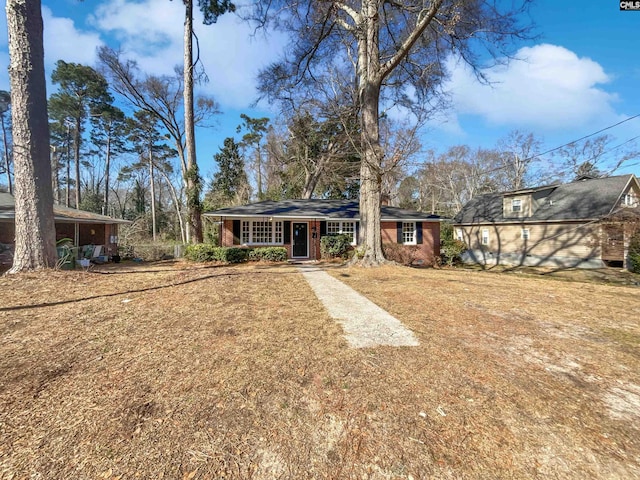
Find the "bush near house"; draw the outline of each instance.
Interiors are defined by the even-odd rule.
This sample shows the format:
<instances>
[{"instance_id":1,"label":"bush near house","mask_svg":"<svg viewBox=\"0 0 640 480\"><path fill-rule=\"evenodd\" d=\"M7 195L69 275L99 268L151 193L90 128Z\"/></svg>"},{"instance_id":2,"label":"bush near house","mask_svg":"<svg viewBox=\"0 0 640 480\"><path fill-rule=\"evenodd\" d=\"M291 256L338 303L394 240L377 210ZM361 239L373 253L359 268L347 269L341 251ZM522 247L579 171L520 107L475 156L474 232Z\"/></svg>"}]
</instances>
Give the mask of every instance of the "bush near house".
<instances>
[{"instance_id":1,"label":"bush near house","mask_svg":"<svg viewBox=\"0 0 640 480\"><path fill-rule=\"evenodd\" d=\"M415 245L405 245L394 243L383 243L383 252L386 259L403 265L412 265L417 258L419 247Z\"/></svg>"},{"instance_id":2,"label":"bush near house","mask_svg":"<svg viewBox=\"0 0 640 480\"><path fill-rule=\"evenodd\" d=\"M248 259L251 261L260 261L279 262L283 262L287 261L287 252L286 248L282 247L262 247L249 250Z\"/></svg>"},{"instance_id":3,"label":"bush near house","mask_svg":"<svg viewBox=\"0 0 640 480\"><path fill-rule=\"evenodd\" d=\"M468 248L465 243L454 238L453 224L448 223L443 223L441 226L441 239L440 260L443 265L452 266L461 262L461 256Z\"/></svg>"},{"instance_id":4,"label":"bush near house","mask_svg":"<svg viewBox=\"0 0 640 480\"><path fill-rule=\"evenodd\" d=\"M185 252L185 258L189 260L198 262L217 261L229 263L240 263L248 260L248 249L233 247L219 247L208 244L196 244L194 245L187 245Z\"/></svg>"},{"instance_id":5,"label":"bush near house","mask_svg":"<svg viewBox=\"0 0 640 480\"><path fill-rule=\"evenodd\" d=\"M630 241L629 248L629 254L628 252L630 263L630 270L635 273L640 273L640 231L637 231L632 237Z\"/></svg>"},{"instance_id":6,"label":"bush near house","mask_svg":"<svg viewBox=\"0 0 640 480\"><path fill-rule=\"evenodd\" d=\"M443 265L453 266L461 261L461 255L468 249L465 243L456 239L446 239L442 242L441 249L441 259Z\"/></svg>"},{"instance_id":7,"label":"bush near house","mask_svg":"<svg viewBox=\"0 0 640 480\"><path fill-rule=\"evenodd\" d=\"M196 244L187 246L185 252L185 258L192 261L199 262L207 262L216 261L228 263L239 263L247 261L267 261L278 262L287 260L287 250L283 247L264 247L252 249L233 247L220 247L209 244Z\"/></svg>"},{"instance_id":8,"label":"bush near house","mask_svg":"<svg viewBox=\"0 0 640 480\"><path fill-rule=\"evenodd\" d=\"M321 254L323 258L339 258L337 257L345 258L348 256L348 252L352 250L351 242L353 238L349 235L328 235L321 238L320 242L321 246Z\"/></svg>"}]
</instances>

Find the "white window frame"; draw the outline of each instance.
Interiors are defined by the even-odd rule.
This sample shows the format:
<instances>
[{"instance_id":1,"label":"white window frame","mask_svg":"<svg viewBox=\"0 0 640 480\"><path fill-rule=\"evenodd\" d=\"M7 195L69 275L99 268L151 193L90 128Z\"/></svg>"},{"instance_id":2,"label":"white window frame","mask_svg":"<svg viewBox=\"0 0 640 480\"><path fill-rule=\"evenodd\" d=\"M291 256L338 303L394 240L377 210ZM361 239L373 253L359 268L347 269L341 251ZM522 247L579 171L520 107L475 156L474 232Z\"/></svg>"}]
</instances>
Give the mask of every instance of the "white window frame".
<instances>
[{"instance_id":1,"label":"white window frame","mask_svg":"<svg viewBox=\"0 0 640 480\"><path fill-rule=\"evenodd\" d=\"M284 226L283 221L279 220L245 219L247 220L241 220L241 243L244 245L258 245L262 246L267 245L284 245ZM255 229L265 226L266 223L270 226L270 241L264 242L258 242L254 240Z\"/></svg>"},{"instance_id":2,"label":"white window frame","mask_svg":"<svg viewBox=\"0 0 640 480\"><path fill-rule=\"evenodd\" d=\"M332 220L326 222L326 231L327 235L351 235L352 237L351 245L356 245L356 221L344 221Z\"/></svg>"},{"instance_id":3,"label":"white window frame","mask_svg":"<svg viewBox=\"0 0 640 480\"><path fill-rule=\"evenodd\" d=\"M489 229L482 229L481 232L481 245L485 245L485 246L489 245L490 238L489 235Z\"/></svg>"},{"instance_id":4,"label":"white window frame","mask_svg":"<svg viewBox=\"0 0 640 480\"><path fill-rule=\"evenodd\" d=\"M522 199L512 199L511 202L511 210L513 213L517 213L522 212Z\"/></svg>"},{"instance_id":5,"label":"white window frame","mask_svg":"<svg viewBox=\"0 0 640 480\"><path fill-rule=\"evenodd\" d=\"M528 228L522 228L521 231L521 239L524 240L530 240L530 229Z\"/></svg>"},{"instance_id":6,"label":"white window frame","mask_svg":"<svg viewBox=\"0 0 640 480\"><path fill-rule=\"evenodd\" d=\"M623 195L623 199L622 204L624 206L634 206L637 204L637 200L636 196L632 193L628 193Z\"/></svg>"},{"instance_id":7,"label":"white window frame","mask_svg":"<svg viewBox=\"0 0 640 480\"><path fill-rule=\"evenodd\" d=\"M412 222L402 222L402 245L417 245L417 237L416 222L414 221Z\"/></svg>"},{"instance_id":8,"label":"white window frame","mask_svg":"<svg viewBox=\"0 0 640 480\"><path fill-rule=\"evenodd\" d=\"M464 241L463 230L461 229L456 229L456 240L460 241Z\"/></svg>"}]
</instances>

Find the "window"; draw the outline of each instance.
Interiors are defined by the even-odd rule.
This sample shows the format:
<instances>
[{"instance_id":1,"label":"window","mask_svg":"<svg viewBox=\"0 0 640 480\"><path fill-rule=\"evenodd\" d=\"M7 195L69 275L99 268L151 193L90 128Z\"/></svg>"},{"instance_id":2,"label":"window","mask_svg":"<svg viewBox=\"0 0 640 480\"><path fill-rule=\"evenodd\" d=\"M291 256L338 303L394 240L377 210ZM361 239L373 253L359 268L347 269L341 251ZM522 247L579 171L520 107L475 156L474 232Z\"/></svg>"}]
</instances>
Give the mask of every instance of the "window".
<instances>
[{"instance_id":1,"label":"window","mask_svg":"<svg viewBox=\"0 0 640 480\"><path fill-rule=\"evenodd\" d=\"M327 234L330 235L336 235L340 234L341 230L341 222L332 221L328 221L327 224Z\"/></svg>"},{"instance_id":2,"label":"window","mask_svg":"<svg viewBox=\"0 0 640 480\"><path fill-rule=\"evenodd\" d=\"M489 243L489 229L482 229L481 240L481 244L484 245L488 245Z\"/></svg>"},{"instance_id":3,"label":"window","mask_svg":"<svg viewBox=\"0 0 640 480\"><path fill-rule=\"evenodd\" d=\"M283 243L283 223L280 221L276 221L274 225L274 243L281 244Z\"/></svg>"},{"instance_id":4,"label":"window","mask_svg":"<svg viewBox=\"0 0 640 480\"><path fill-rule=\"evenodd\" d=\"M512 212L520 212L522 209L522 200L520 199L512 199Z\"/></svg>"},{"instance_id":5,"label":"window","mask_svg":"<svg viewBox=\"0 0 640 480\"><path fill-rule=\"evenodd\" d=\"M623 195L622 204L624 206L635 206L637 205L637 201L636 196L630 193L628 194Z\"/></svg>"},{"instance_id":6,"label":"window","mask_svg":"<svg viewBox=\"0 0 640 480\"><path fill-rule=\"evenodd\" d=\"M414 245L416 244L416 229L415 222L403 222L402 227L402 238L403 244L407 244Z\"/></svg>"},{"instance_id":7,"label":"window","mask_svg":"<svg viewBox=\"0 0 640 480\"><path fill-rule=\"evenodd\" d=\"M524 240L529 240L530 238L530 229L526 228L522 228L524 229L521 229L521 239Z\"/></svg>"},{"instance_id":8,"label":"window","mask_svg":"<svg viewBox=\"0 0 640 480\"><path fill-rule=\"evenodd\" d=\"M462 229L456 229L456 239L459 241L463 241L463 233Z\"/></svg>"},{"instance_id":9,"label":"window","mask_svg":"<svg viewBox=\"0 0 640 480\"><path fill-rule=\"evenodd\" d=\"M255 221L243 220L241 226L241 244L283 244L283 221Z\"/></svg>"},{"instance_id":10,"label":"window","mask_svg":"<svg viewBox=\"0 0 640 480\"><path fill-rule=\"evenodd\" d=\"M250 222L248 221L242 221L242 222L241 243L245 244L250 243Z\"/></svg>"},{"instance_id":11,"label":"window","mask_svg":"<svg viewBox=\"0 0 640 480\"><path fill-rule=\"evenodd\" d=\"M252 243L257 244L266 244L272 242L272 223L267 221L253 221L252 224Z\"/></svg>"},{"instance_id":12,"label":"window","mask_svg":"<svg viewBox=\"0 0 640 480\"><path fill-rule=\"evenodd\" d=\"M327 221L326 230L328 235L336 235L340 234L349 235L351 238L351 244L354 245L356 244L355 232L355 222L351 221Z\"/></svg>"}]
</instances>

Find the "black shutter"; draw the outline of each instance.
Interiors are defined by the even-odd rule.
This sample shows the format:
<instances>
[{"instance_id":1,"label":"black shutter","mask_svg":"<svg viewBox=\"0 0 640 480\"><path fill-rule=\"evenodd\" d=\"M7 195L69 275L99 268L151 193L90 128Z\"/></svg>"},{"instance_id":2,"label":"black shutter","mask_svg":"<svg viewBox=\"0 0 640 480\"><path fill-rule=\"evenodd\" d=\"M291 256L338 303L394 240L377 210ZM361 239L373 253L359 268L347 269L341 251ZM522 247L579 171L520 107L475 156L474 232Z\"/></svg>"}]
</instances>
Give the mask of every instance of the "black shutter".
<instances>
[{"instance_id":1,"label":"black shutter","mask_svg":"<svg viewBox=\"0 0 640 480\"><path fill-rule=\"evenodd\" d=\"M240 220L233 220L233 245L238 245L242 242L240 242L241 228L241 224Z\"/></svg>"},{"instance_id":2,"label":"black shutter","mask_svg":"<svg viewBox=\"0 0 640 480\"><path fill-rule=\"evenodd\" d=\"M418 244L422 244L423 242L423 235L422 222L416 222L416 243Z\"/></svg>"},{"instance_id":3,"label":"black shutter","mask_svg":"<svg viewBox=\"0 0 640 480\"><path fill-rule=\"evenodd\" d=\"M291 243L291 221L284 221L283 236L284 234L284 244L288 245L289 244Z\"/></svg>"},{"instance_id":4,"label":"black shutter","mask_svg":"<svg viewBox=\"0 0 640 480\"><path fill-rule=\"evenodd\" d=\"M321 237L326 236L327 232L327 222L325 221L321 221L320 224L320 235Z\"/></svg>"},{"instance_id":5,"label":"black shutter","mask_svg":"<svg viewBox=\"0 0 640 480\"><path fill-rule=\"evenodd\" d=\"M403 222L397 222L397 243L399 244L403 244Z\"/></svg>"},{"instance_id":6,"label":"black shutter","mask_svg":"<svg viewBox=\"0 0 640 480\"><path fill-rule=\"evenodd\" d=\"M360 223L361 222L357 221L355 223L355 238L356 244L360 244L359 243L360 234L359 236L360 229Z\"/></svg>"}]
</instances>

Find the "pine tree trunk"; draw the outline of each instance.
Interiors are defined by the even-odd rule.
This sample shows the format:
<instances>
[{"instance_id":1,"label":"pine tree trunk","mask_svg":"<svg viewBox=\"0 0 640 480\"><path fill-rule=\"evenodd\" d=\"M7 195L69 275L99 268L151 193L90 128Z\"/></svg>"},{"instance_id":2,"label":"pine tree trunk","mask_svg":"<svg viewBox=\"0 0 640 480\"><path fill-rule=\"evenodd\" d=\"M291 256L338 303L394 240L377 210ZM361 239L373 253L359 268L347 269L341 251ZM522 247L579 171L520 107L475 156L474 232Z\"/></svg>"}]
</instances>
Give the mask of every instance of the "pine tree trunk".
<instances>
[{"instance_id":1,"label":"pine tree trunk","mask_svg":"<svg viewBox=\"0 0 640 480\"><path fill-rule=\"evenodd\" d=\"M14 261L9 273L54 267L56 262L55 231L49 150L49 137L43 43L43 25L40 0L7 0L6 7L9 38L11 96L14 146L15 198L15 242Z\"/></svg>"},{"instance_id":2,"label":"pine tree trunk","mask_svg":"<svg viewBox=\"0 0 640 480\"><path fill-rule=\"evenodd\" d=\"M59 174L58 161L58 154L57 150L54 146L51 150L52 150L51 155L52 183L52 187L54 198L54 203L59 204L60 202Z\"/></svg>"},{"instance_id":3,"label":"pine tree trunk","mask_svg":"<svg viewBox=\"0 0 640 480\"><path fill-rule=\"evenodd\" d=\"M156 203L155 184L155 180L153 158L152 147L153 146L149 145L148 152L150 183L151 206L152 226L152 237L154 242L156 242L156 233L157 229L156 214Z\"/></svg>"},{"instance_id":4,"label":"pine tree trunk","mask_svg":"<svg viewBox=\"0 0 640 480\"><path fill-rule=\"evenodd\" d=\"M107 140L106 150L105 165L105 188L103 200L103 215L109 215L109 199L110 177L110 172L111 150L111 134L109 133Z\"/></svg>"},{"instance_id":5,"label":"pine tree trunk","mask_svg":"<svg viewBox=\"0 0 640 480\"><path fill-rule=\"evenodd\" d=\"M67 132L66 158L66 185L65 196L66 194L65 203L65 207L70 207L70 199L71 195L70 184L71 179L70 176L70 165L71 159L70 161L69 142L69 135Z\"/></svg>"},{"instance_id":6,"label":"pine tree trunk","mask_svg":"<svg viewBox=\"0 0 640 480\"><path fill-rule=\"evenodd\" d=\"M80 171L80 157L81 135L80 131L81 127L81 120L77 118L76 122L74 136L74 150L75 172L75 189L75 208L80 210L81 198Z\"/></svg>"},{"instance_id":7,"label":"pine tree trunk","mask_svg":"<svg viewBox=\"0 0 640 480\"><path fill-rule=\"evenodd\" d=\"M195 243L202 243L203 239L202 222L202 206L200 200L200 190L201 186L196 156L194 115L194 108L193 41L193 0L185 0L184 46L184 99L185 121L185 134L187 161L186 188L188 216L189 220L190 240Z\"/></svg>"}]
</instances>

